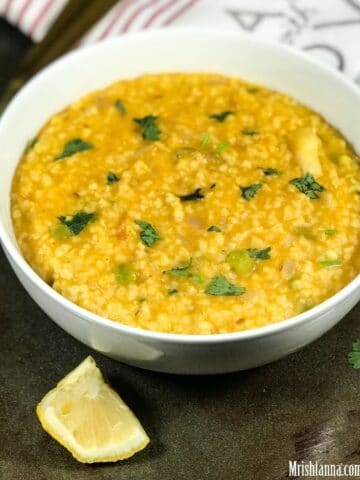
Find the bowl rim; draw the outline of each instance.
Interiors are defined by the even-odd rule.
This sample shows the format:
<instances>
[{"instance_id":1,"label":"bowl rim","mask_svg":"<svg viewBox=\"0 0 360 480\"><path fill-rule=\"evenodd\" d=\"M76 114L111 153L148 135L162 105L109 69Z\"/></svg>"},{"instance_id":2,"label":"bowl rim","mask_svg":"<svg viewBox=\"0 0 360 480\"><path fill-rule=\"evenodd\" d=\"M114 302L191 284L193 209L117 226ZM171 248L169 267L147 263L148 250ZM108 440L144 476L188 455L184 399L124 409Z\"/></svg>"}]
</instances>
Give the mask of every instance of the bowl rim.
<instances>
[{"instance_id":1,"label":"bowl rim","mask_svg":"<svg viewBox=\"0 0 360 480\"><path fill-rule=\"evenodd\" d=\"M170 333L145 329L124 324L108 319L90 311L74 303L59 293L51 287L34 271L21 254L16 244L12 239L0 216L0 241L5 252L30 282L53 301L73 315L96 325L108 328L128 336L168 343L193 344L209 344L226 343L271 336L299 326L319 317L335 307L356 290L360 288L360 274L329 298L307 311L295 316L267 325L247 330L225 333L203 334L188 334ZM360 91L351 80L341 73L319 62L300 50L274 41L265 40L242 32L200 27L178 28L171 27L131 33L124 36L112 37L92 45L88 45L70 52L60 57L37 73L13 98L0 118L0 137L3 126L7 122L7 118L13 107L31 92L33 86L45 80L49 71L61 64L75 57L80 57L88 51L102 50L116 43L121 43L144 37L147 41L152 37L156 38L160 37L166 38L187 35L206 35L212 37L221 37L236 40L240 38L262 48L270 48L285 52L302 62L306 62L311 68L317 69L334 78L360 98Z\"/></svg>"}]
</instances>

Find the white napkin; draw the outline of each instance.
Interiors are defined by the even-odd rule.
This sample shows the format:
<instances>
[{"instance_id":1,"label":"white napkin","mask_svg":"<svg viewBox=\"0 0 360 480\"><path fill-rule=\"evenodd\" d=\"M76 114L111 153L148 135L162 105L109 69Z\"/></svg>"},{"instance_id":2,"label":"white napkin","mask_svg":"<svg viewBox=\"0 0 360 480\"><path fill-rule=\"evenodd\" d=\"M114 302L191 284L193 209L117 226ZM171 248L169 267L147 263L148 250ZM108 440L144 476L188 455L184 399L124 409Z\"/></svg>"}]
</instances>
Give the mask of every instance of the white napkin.
<instances>
[{"instance_id":1,"label":"white napkin","mask_svg":"<svg viewBox=\"0 0 360 480\"><path fill-rule=\"evenodd\" d=\"M360 0L138 0L122 0L86 35L80 44L88 44L107 37L149 28L158 28L170 26L185 27L197 26L206 28L210 27L228 30L237 30L250 33L266 39L276 40L301 49L316 57L327 64L344 72L360 84ZM0 13L36 41L41 40L67 0L0 0Z\"/></svg>"}]
</instances>

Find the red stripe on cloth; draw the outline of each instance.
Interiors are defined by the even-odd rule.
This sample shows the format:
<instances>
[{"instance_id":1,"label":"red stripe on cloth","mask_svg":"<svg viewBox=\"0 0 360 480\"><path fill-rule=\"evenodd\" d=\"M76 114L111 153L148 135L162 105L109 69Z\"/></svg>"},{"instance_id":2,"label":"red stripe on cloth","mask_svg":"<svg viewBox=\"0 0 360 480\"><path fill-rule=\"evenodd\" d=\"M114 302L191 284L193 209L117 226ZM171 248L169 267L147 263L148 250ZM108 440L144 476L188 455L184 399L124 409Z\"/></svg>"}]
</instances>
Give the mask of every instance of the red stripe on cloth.
<instances>
[{"instance_id":1,"label":"red stripe on cloth","mask_svg":"<svg viewBox=\"0 0 360 480\"><path fill-rule=\"evenodd\" d=\"M56 0L48 0L41 10L40 11L37 16L34 20L30 28L30 36L33 36L37 28L41 22L46 16L47 12L49 11Z\"/></svg>"},{"instance_id":2,"label":"red stripe on cloth","mask_svg":"<svg viewBox=\"0 0 360 480\"><path fill-rule=\"evenodd\" d=\"M6 18L9 13L11 7L12 1L13 0L7 0L7 4L6 2L3 13L3 16Z\"/></svg>"},{"instance_id":3,"label":"red stripe on cloth","mask_svg":"<svg viewBox=\"0 0 360 480\"><path fill-rule=\"evenodd\" d=\"M127 32L133 23L140 14L148 8L157 3L158 3L159 0L151 0L145 4L141 5L133 14L128 20L121 30L123 33Z\"/></svg>"},{"instance_id":4,"label":"red stripe on cloth","mask_svg":"<svg viewBox=\"0 0 360 480\"><path fill-rule=\"evenodd\" d=\"M178 10L173 14L166 19L162 24L164 26L168 25L170 24L180 16L187 10L193 6L194 4L198 2L198 0L190 0L190 1Z\"/></svg>"},{"instance_id":5,"label":"red stripe on cloth","mask_svg":"<svg viewBox=\"0 0 360 480\"><path fill-rule=\"evenodd\" d=\"M119 4L116 6L119 8L115 8L114 15L113 17L108 24L107 24L98 37L97 40L101 40L108 36L112 29L115 25L121 16L125 11L133 2L132 0L124 0Z\"/></svg>"},{"instance_id":6,"label":"red stripe on cloth","mask_svg":"<svg viewBox=\"0 0 360 480\"><path fill-rule=\"evenodd\" d=\"M179 0L170 0L170 1L157 9L156 9L153 13L143 25L142 28L144 29L149 27L156 19L159 15L160 15L170 7L177 3L178 3Z\"/></svg>"},{"instance_id":7,"label":"red stripe on cloth","mask_svg":"<svg viewBox=\"0 0 360 480\"><path fill-rule=\"evenodd\" d=\"M16 20L16 25L19 25L22 19L26 13L26 12L31 4L33 0L25 0L23 5L20 10L18 16Z\"/></svg>"}]
</instances>

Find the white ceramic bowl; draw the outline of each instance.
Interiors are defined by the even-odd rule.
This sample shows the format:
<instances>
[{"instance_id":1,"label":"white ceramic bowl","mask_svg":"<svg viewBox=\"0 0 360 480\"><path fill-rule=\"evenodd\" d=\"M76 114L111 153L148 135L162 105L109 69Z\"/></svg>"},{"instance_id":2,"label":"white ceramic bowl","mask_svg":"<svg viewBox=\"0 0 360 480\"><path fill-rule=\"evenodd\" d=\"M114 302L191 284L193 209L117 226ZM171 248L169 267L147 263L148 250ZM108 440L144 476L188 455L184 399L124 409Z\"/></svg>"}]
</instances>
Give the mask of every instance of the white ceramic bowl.
<instances>
[{"instance_id":1,"label":"white ceramic bowl","mask_svg":"<svg viewBox=\"0 0 360 480\"><path fill-rule=\"evenodd\" d=\"M132 365L165 372L191 374L226 372L252 368L278 359L313 341L337 323L360 300L360 275L331 298L307 312L285 321L261 328L237 333L195 336L158 333L125 326L100 317L73 304L48 286L31 268L21 256L14 236L10 215L10 191L13 174L26 142L33 137L50 116L89 91L103 87L117 79L133 77L150 72L215 72L242 77L288 94L319 112L343 133L356 149L360 152L360 92L349 80L294 50L236 33L224 33L200 30L165 30L137 34L109 40L91 47L72 52L49 66L33 79L14 99L0 120L0 236L3 248L16 274L28 292L39 305L59 326L79 340L104 354Z\"/></svg>"}]
</instances>

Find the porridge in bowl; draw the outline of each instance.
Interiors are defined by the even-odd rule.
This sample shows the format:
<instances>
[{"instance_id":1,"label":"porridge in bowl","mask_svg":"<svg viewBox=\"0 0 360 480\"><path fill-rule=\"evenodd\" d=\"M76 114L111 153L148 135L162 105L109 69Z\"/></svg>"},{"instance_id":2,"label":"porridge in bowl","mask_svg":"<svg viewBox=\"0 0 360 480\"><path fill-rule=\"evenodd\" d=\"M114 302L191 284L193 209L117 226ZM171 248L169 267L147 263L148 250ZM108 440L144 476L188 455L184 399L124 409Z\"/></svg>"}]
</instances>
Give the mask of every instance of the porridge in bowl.
<instances>
[{"instance_id":1,"label":"porridge in bowl","mask_svg":"<svg viewBox=\"0 0 360 480\"><path fill-rule=\"evenodd\" d=\"M151 75L118 82L100 91L93 92L53 116L26 148L15 175L12 190L12 216L15 233L23 256L36 272L57 291L75 303L102 316L124 324L162 332L200 334L232 332L259 327L286 319L315 306L338 291L357 275L360 269L360 161L344 138L319 115L287 96L241 80L213 74L178 74Z\"/></svg>"}]
</instances>

